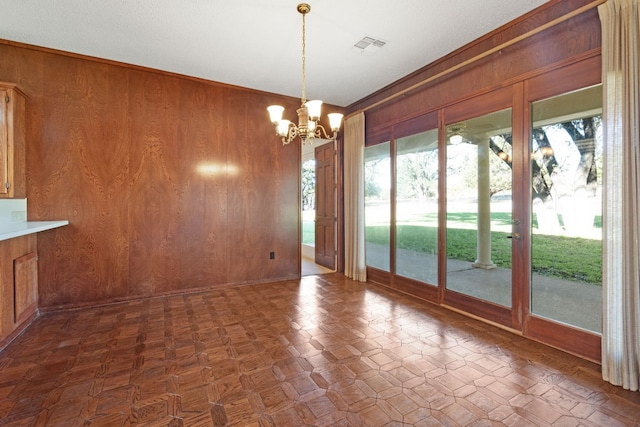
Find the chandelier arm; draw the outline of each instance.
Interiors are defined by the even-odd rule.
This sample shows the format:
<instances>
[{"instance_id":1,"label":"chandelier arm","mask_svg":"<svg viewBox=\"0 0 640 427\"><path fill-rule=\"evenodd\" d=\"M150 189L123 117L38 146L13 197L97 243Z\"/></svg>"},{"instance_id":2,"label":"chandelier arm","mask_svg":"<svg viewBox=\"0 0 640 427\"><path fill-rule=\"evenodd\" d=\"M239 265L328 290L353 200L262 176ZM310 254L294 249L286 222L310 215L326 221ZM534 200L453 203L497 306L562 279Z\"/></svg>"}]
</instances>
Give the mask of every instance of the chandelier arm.
<instances>
[{"instance_id":1,"label":"chandelier arm","mask_svg":"<svg viewBox=\"0 0 640 427\"><path fill-rule=\"evenodd\" d=\"M329 135L321 124L316 124L316 128L314 134L315 137L318 138L331 140L335 140L337 136L337 132L334 131L332 135Z\"/></svg>"},{"instance_id":2,"label":"chandelier arm","mask_svg":"<svg viewBox=\"0 0 640 427\"><path fill-rule=\"evenodd\" d=\"M282 139L283 145L285 145L291 143L298 135L299 134L297 126L296 127L293 123L289 128L286 138L283 135Z\"/></svg>"}]
</instances>

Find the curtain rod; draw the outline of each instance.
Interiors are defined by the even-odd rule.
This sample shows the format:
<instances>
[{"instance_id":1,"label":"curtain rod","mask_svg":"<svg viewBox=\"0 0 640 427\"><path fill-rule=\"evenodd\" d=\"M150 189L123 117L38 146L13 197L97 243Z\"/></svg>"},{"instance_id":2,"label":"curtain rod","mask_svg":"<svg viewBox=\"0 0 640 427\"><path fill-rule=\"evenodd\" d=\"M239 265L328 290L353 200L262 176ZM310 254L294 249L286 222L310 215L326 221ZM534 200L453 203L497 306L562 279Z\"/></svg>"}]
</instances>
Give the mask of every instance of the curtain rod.
<instances>
[{"instance_id":1,"label":"curtain rod","mask_svg":"<svg viewBox=\"0 0 640 427\"><path fill-rule=\"evenodd\" d=\"M353 113L364 112L368 111L429 83L488 56L494 53L537 34L545 30L568 20L596 7L608 0L596 0L567 14L559 17L530 31L501 44L491 49L453 66L428 78L374 103Z\"/></svg>"}]
</instances>

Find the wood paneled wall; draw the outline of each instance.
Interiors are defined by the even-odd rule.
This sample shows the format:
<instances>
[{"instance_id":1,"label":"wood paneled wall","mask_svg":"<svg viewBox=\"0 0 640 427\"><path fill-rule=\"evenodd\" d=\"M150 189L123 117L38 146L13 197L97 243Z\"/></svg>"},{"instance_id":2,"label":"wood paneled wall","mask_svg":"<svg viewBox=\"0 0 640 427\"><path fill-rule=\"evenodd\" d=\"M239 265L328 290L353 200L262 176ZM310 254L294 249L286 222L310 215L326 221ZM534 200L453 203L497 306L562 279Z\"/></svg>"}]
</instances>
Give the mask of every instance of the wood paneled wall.
<instances>
[{"instance_id":1,"label":"wood paneled wall","mask_svg":"<svg viewBox=\"0 0 640 427\"><path fill-rule=\"evenodd\" d=\"M294 278L300 275L299 214L299 146L282 146L268 123L265 107L277 101L293 112L298 106L298 100L250 90L48 51L0 41L0 80L17 83L28 96L27 163L27 191L29 220L68 219L72 225L38 235L40 308L71 307L195 289ZM600 30L596 9L590 11L425 86L367 111L367 132L373 132L433 110L572 57L579 57L599 48ZM498 30L349 107L347 112L359 111L465 60L589 3L589 0L552 0L537 11ZM276 252L275 260L268 260L270 251Z\"/></svg>"},{"instance_id":2,"label":"wood paneled wall","mask_svg":"<svg viewBox=\"0 0 640 427\"><path fill-rule=\"evenodd\" d=\"M138 297L244 283L252 283L293 278L300 276L299 212L300 148L295 143L283 147L269 122L265 106L278 102L294 112L299 100L132 67L58 53L5 42L0 44L0 80L17 83L28 96L27 163L28 220L68 219L71 225L38 235L40 308L74 307ZM273 250L276 259L268 259Z\"/></svg>"}]
</instances>

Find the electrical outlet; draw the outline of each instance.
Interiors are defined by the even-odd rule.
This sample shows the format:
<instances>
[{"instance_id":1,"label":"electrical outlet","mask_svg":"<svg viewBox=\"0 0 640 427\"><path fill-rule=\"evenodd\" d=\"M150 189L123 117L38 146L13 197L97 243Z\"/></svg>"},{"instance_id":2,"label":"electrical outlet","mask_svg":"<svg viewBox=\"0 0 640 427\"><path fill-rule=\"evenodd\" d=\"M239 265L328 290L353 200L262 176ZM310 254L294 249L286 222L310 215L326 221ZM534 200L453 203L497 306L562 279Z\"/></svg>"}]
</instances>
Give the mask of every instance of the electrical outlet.
<instances>
[{"instance_id":1,"label":"electrical outlet","mask_svg":"<svg viewBox=\"0 0 640 427\"><path fill-rule=\"evenodd\" d=\"M269 254L270 259L275 259L275 252L270 252L270 256Z\"/></svg>"}]
</instances>

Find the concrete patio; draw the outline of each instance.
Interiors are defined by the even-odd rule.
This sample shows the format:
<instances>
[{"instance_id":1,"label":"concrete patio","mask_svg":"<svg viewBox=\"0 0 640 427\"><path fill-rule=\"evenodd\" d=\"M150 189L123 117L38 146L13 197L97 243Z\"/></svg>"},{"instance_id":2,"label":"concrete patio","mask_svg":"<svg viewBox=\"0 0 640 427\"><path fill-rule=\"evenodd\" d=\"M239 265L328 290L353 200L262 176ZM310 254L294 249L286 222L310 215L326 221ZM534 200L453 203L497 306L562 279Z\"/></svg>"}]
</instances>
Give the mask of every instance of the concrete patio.
<instances>
[{"instance_id":1,"label":"concrete patio","mask_svg":"<svg viewBox=\"0 0 640 427\"><path fill-rule=\"evenodd\" d=\"M536 274L532 274L532 305L531 312L540 316L595 332L600 333L602 329L602 287ZM511 307L511 269L499 268L486 270L473 267L469 261L447 260L447 288L451 290L508 307ZM437 263L434 255L399 249L397 258L403 260L401 268L398 268L397 274L426 282L432 283ZM388 270L389 266L388 250L384 246L367 243L367 260L369 265Z\"/></svg>"}]
</instances>

